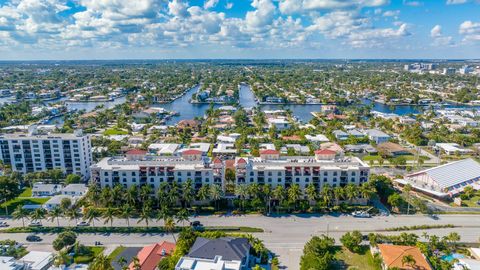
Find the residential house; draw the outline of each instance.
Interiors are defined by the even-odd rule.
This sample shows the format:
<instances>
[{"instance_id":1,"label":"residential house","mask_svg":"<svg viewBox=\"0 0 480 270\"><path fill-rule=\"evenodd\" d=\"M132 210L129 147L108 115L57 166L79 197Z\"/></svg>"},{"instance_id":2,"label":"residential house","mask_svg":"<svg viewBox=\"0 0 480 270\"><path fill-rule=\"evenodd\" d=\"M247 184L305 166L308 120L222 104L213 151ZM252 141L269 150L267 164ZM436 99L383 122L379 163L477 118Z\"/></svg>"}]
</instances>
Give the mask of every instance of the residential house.
<instances>
[{"instance_id":1,"label":"residential house","mask_svg":"<svg viewBox=\"0 0 480 270\"><path fill-rule=\"evenodd\" d=\"M418 247L412 246L404 246L384 244L378 244L378 253L382 259L382 269L385 270L389 269L396 268L400 270L433 270L433 269L427 260ZM405 256L409 256L413 257L414 261L412 265L404 263L403 259Z\"/></svg>"},{"instance_id":2,"label":"residential house","mask_svg":"<svg viewBox=\"0 0 480 270\"><path fill-rule=\"evenodd\" d=\"M140 268L135 268L134 263L130 263L129 268L131 270L156 270L158 265L161 260L167 256L171 255L175 249L176 245L173 243L165 241L147 246L143 248L138 252L137 257L139 261Z\"/></svg>"},{"instance_id":3,"label":"residential house","mask_svg":"<svg viewBox=\"0 0 480 270\"><path fill-rule=\"evenodd\" d=\"M370 130L366 130L365 133L371 141L374 141L377 145L382 143L387 142L391 139L391 136L387 134L382 131L375 129L368 129Z\"/></svg>"},{"instance_id":4,"label":"residential house","mask_svg":"<svg viewBox=\"0 0 480 270\"><path fill-rule=\"evenodd\" d=\"M62 187L62 185L58 184L46 184L39 182L38 183L34 183L32 189L32 197L49 197L57 194L61 191Z\"/></svg>"}]
</instances>

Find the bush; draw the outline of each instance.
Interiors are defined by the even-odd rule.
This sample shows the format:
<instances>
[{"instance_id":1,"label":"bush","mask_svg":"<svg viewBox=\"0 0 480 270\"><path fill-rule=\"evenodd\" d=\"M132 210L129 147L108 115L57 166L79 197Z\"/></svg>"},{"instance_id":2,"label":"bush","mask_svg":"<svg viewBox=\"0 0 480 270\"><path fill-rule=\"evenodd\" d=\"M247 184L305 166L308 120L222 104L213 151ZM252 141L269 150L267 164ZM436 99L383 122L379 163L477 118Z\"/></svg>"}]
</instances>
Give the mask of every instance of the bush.
<instances>
[{"instance_id":1,"label":"bush","mask_svg":"<svg viewBox=\"0 0 480 270\"><path fill-rule=\"evenodd\" d=\"M356 253L360 252L361 248L361 246L360 245L363 239L363 235L358 231L352 231L354 232L349 232L343 235L340 239L341 242L346 248L352 252Z\"/></svg>"},{"instance_id":2,"label":"bush","mask_svg":"<svg viewBox=\"0 0 480 270\"><path fill-rule=\"evenodd\" d=\"M321 236L315 236L307 242L304 247L303 254L301 258L300 267L301 270L308 270L312 269L319 270L325 270L330 269L334 261L334 247L335 239L323 235Z\"/></svg>"}]
</instances>

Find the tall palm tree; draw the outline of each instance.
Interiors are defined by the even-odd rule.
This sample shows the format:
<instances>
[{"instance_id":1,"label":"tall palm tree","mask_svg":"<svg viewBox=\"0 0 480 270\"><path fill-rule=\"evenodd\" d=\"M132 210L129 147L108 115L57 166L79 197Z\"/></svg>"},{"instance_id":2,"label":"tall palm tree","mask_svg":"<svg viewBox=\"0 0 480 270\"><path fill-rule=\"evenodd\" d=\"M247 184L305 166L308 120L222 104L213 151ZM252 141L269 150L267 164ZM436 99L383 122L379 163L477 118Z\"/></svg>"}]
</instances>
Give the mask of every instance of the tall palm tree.
<instances>
[{"instance_id":1,"label":"tall palm tree","mask_svg":"<svg viewBox=\"0 0 480 270\"><path fill-rule=\"evenodd\" d=\"M210 193L211 199L215 201L215 209L218 210L218 201L222 198L223 194L223 192L222 188L218 185L215 184L211 186Z\"/></svg>"},{"instance_id":2,"label":"tall palm tree","mask_svg":"<svg viewBox=\"0 0 480 270\"><path fill-rule=\"evenodd\" d=\"M135 256L132 258L133 266L133 270L141 270L141 267L139 259L137 256Z\"/></svg>"},{"instance_id":3,"label":"tall palm tree","mask_svg":"<svg viewBox=\"0 0 480 270\"><path fill-rule=\"evenodd\" d=\"M272 198L278 202L277 205L277 211L278 213L279 207L278 206L282 203L285 198L285 190L283 186L278 184L272 192Z\"/></svg>"},{"instance_id":4,"label":"tall palm tree","mask_svg":"<svg viewBox=\"0 0 480 270\"><path fill-rule=\"evenodd\" d=\"M152 188L148 185L143 185L140 189L140 196L142 203L145 203L150 197L152 192Z\"/></svg>"},{"instance_id":5,"label":"tall palm tree","mask_svg":"<svg viewBox=\"0 0 480 270\"><path fill-rule=\"evenodd\" d=\"M189 214L187 210L185 209L181 209L183 210L178 211L175 216L177 220L178 223L182 222L182 226L184 226L184 222L188 222L189 220Z\"/></svg>"},{"instance_id":6,"label":"tall palm tree","mask_svg":"<svg viewBox=\"0 0 480 270\"><path fill-rule=\"evenodd\" d=\"M23 205L18 205L12 214L13 219L16 220L21 219L22 221L22 226L25 227L25 221L24 223L25 218L28 218L28 211L21 206Z\"/></svg>"},{"instance_id":7,"label":"tall palm tree","mask_svg":"<svg viewBox=\"0 0 480 270\"><path fill-rule=\"evenodd\" d=\"M192 180L188 178L186 182L182 184L181 191L181 198L184 203L185 203L185 207L189 207L194 199L195 197L195 191L192 184Z\"/></svg>"},{"instance_id":8,"label":"tall palm tree","mask_svg":"<svg viewBox=\"0 0 480 270\"><path fill-rule=\"evenodd\" d=\"M59 216L60 218L63 214L63 212L60 207L54 207L53 209L49 211L48 215L49 217L49 221L53 222L56 218L57 222L57 227L60 227L59 220Z\"/></svg>"},{"instance_id":9,"label":"tall palm tree","mask_svg":"<svg viewBox=\"0 0 480 270\"><path fill-rule=\"evenodd\" d=\"M168 206L173 206L177 204L178 196L179 192L178 191L178 186L175 182L170 185L170 188L167 195L167 202Z\"/></svg>"},{"instance_id":10,"label":"tall palm tree","mask_svg":"<svg viewBox=\"0 0 480 270\"><path fill-rule=\"evenodd\" d=\"M125 195L125 201L126 203L132 205L130 206L135 206L136 204L136 200L138 197L138 189L136 185L131 185L126 191L124 195Z\"/></svg>"},{"instance_id":11,"label":"tall palm tree","mask_svg":"<svg viewBox=\"0 0 480 270\"><path fill-rule=\"evenodd\" d=\"M322 188L321 193L320 191L320 196L323 202L327 207L330 206L332 199L333 195L333 191L332 187L328 184L325 184Z\"/></svg>"},{"instance_id":12,"label":"tall palm tree","mask_svg":"<svg viewBox=\"0 0 480 270\"><path fill-rule=\"evenodd\" d=\"M31 219L34 220L39 221L43 220L46 216L46 210L43 208L38 208L31 212L30 215Z\"/></svg>"},{"instance_id":13,"label":"tall palm tree","mask_svg":"<svg viewBox=\"0 0 480 270\"><path fill-rule=\"evenodd\" d=\"M176 243L176 239L174 234L175 228L175 222L173 218L169 217L165 220L164 227L166 232L168 233L172 233L172 237L173 237L175 243Z\"/></svg>"},{"instance_id":14,"label":"tall palm tree","mask_svg":"<svg viewBox=\"0 0 480 270\"><path fill-rule=\"evenodd\" d=\"M90 265L89 264L88 270L112 270L114 269L111 264L111 261L109 257L101 253L99 254L98 254Z\"/></svg>"},{"instance_id":15,"label":"tall palm tree","mask_svg":"<svg viewBox=\"0 0 480 270\"><path fill-rule=\"evenodd\" d=\"M80 213L76 207L72 207L66 211L66 216L71 220L75 220L76 223L78 223L78 217L79 219L81 215Z\"/></svg>"},{"instance_id":16,"label":"tall palm tree","mask_svg":"<svg viewBox=\"0 0 480 270\"><path fill-rule=\"evenodd\" d=\"M148 228L149 222L151 219L151 214L152 210L149 205L144 205L142 209L139 214L139 218L137 222L138 223L145 221L146 225L147 229Z\"/></svg>"},{"instance_id":17,"label":"tall palm tree","mask_svg":"<svg viewBox=\"0 0 480 270\"><path fill-rule=\"evenodd\" d=\"M250 198L252 198L257 199L259 196L260 187L259 184L255 183L252 184L247 186L248 188L248 194Z\"/></svg>"},{"instance_id":18,"label":"tall palm tree","mask_svg":"<svg viewBox=\"0 0 480 270\"><path fill-rule=\"evenodd\" d=\"M296 211L297 202L299 201L302 196L302 190L301 190L299 185L297 184L291 185L287 192L287 196L289 201L294 204L294 211Z\"/></svg>"},{"instance_id":19,"label":"tall palm tree","mask_svg":"<svg viewBox=\"0 0 480 270\"><path fill-rule=\"evenodd\" d=\"M125 191L122 185L118 184L117 184L112 188L112 192L111 195L113 200L113 204L116 205L121 204L124 199L125 195Z\"/></svg>"},{"instance_id":20,"label":"tall palm tree","mask_svg":"<svg viewBox=\"0 0 480 270\"><path fill-rule=\"evenodd\" d=\"M348 184L345 188L345 195L346 197L349 201L349 203L352 203L353 199L354 199L358 197L358 187L353 184Z\"/></svg>"},{"instance_id":21,"label":"tall palm tree","mask_svg":"<svg viewBox=\"0 0 480 270\"><path fill-rule=\"evenodd\" d=\"M269 215L271 211L271 205L272 191L273 193L271 186L269 185L264 185L261 189L266 205L267 203L267 209Z\"/></svg>"},{"instance_id":22,"label":"tall palm tree","mask_svg":"<svg viewBox=\"0 0 480 270\"><path fill-rule=\"evenodd\" d=\"M92 207L86 207L85 210L83 217L84 220L86 220L94 226L95 226L95 220L99 220L97 219L102 216L101 215L100 211L96 208Z\"/></svg>"},{"instance_id":23,"label":"tall palm tree","mask_svg":"<svg viewBox=\"0 0 480 270\"><path fill-rule=\"evenodd\" d=\"M345 195L344 190L342 187L338 186L334 188L333 189L333 193L335 201L335 205L339 206L339 201L343 199L344 199Z\"/></svg>"},{"instance_id":24,"label":"tall palm tree","mask_svg":"<svg viewBox=\"0 0 480 270\"><path fill-rule=\"evenodd\" d=\"M198 200L205 201L210 199L210 185L206 184L207 185L202 185L202 187L198 190L197 195Z\"/></svg>"},{"instance_id":25,"label":"tall palm tree","mask_svg":"<svg viewBox=\"0 0 480 270\"><path fill-rule=\"evenodd\" d=\"M117 211L117 209L115 208L109 207L105 209L102 215L102 216L104 220L104 224L110 223L110 227L113 227L113 221L116 215Z\"/></svg>"},{"instance_id":26,"label":"tall palm tree","mask_svg":"<svg viewBox=\"0 0 480 270\"><path fill-rule=\"evenodd\" d=\"M316 187L315 186L313 183L309 183L305 190L305 191L307 199L311 202L313 201L314 202L316 201L318 196Z\"/></svg>"},{"instance_id":27,"label":"tall palm tree","mask_svg":"<svg viewBox=\"0 0 480 270\"><path fill-rule=\"evenodd\" d=\"M239 197L240 199L241 205L241 209L244 210L246 197L248 196L249 192L248 186L243 184L240 184L236 186L235 191L235 195Z\"/></svg>"},{"instance_id":28,"label":"tall palm tree","mask_svg":"<svg viewBox=\"0 0 480 270\"><path fill-rule=\"evenodd\" d=\"M124 204L120 209L119 213L119 217L125 219L128 227L130 227L129 220L131 216L132 218L133 212L134 214L134 209L131 205L127 203L128 204Z\"/></svg>"}]
</instances>

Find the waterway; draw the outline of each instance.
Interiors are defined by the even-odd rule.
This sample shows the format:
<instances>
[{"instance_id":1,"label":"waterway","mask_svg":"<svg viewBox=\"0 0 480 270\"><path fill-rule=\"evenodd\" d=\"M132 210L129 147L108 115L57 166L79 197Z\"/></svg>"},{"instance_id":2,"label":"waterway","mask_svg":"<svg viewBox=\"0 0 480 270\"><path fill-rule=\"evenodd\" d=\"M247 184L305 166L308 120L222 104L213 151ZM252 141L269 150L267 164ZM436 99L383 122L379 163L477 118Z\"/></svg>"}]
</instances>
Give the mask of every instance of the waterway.
<instances>
[{"instance_id":1,"label":"waterway","mask_svg":"<svg viewBox=\"0 0 480 270\"><path fill-rule=\"evenodd\" d=\"M321 105L317 104L277 104L259 105L256 100L251 88L245 84L241 84L239 92L239 104L245 108L251 108L256 106L260 107L262 111L269 110L273 110L286 109L290 110L297 119L305 123L312 119L311 112L317 112L321 110ZM169 103L155 105L155 107L161 107L169 111L179 112L179 115L170 117L166 122L167 125L173 125L182 120L188 119L192 119L196 117L203 117L210 104L194 104L190 103L192 95L197 92L200 86L195 86L189 90L181 97ZM379 103L367 99L363 99L362 104L354 105L355 106L369 105L373 103L373 110L385 113L394 113L400 115L418 114L430 107L410 106L392 106ZM93 111L98 106L102 104L104 109L111 108L115 106L126 102L126 97L122 97L108 102L80 102L76 103L72 102L65 102L68 109L83 110L87 112ZM59 116L48 121L49 124L54 124L61 125L63 122L63 117ZM471 106L457 105L448 105L441 108L471 108ZM65 98L47 102L49 103L67 100ZM222 105L216 104L214 106L216 109ZM0 106L3 100L0 98Z\"/></svg>"}]
</instances>

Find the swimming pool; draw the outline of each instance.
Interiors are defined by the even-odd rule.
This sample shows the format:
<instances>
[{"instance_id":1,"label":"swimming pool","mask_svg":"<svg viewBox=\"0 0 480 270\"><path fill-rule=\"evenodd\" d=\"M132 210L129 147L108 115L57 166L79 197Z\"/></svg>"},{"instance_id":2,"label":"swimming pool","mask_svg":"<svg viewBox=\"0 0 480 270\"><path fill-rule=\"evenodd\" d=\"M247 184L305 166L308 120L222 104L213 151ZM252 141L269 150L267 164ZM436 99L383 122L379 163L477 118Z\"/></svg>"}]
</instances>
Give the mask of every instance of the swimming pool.
<instances>
[{"instance_id":1,"label":"swimming pool","mask_svg":"<svg viewBox=\"0 0 480 270\"><path fill-rule=\"evenodd\" d=\"M462 254L454 253L451 254L442 256L442 260L444 260L448 262L452 262L455 259L461 259L466 257Z\"/></svg>"}]
</instances>

